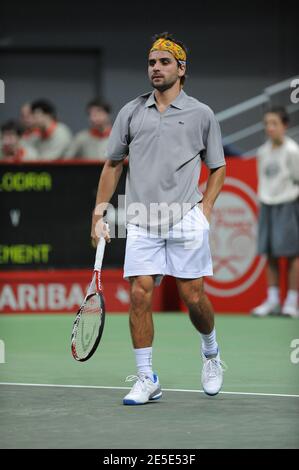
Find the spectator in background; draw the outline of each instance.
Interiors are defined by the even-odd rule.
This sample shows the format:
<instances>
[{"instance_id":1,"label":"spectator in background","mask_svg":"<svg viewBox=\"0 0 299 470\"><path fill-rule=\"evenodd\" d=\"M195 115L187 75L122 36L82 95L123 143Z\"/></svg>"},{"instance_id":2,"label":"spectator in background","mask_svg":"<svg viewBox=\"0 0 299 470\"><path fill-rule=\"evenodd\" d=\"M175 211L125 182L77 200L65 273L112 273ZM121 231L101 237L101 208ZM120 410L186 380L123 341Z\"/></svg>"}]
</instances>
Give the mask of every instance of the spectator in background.
<instances>
[{"instance_id":1,"label":"spectator in background","mask_svg":"<svg viewBox=\"0 0 299 470\"><path fill-rule=\"evenodd\" d=\"M40 159L49 160L54 160L63 158L71 142L72 134L69 128L64 124L57 121L55 108L51 102L42 99L33 102L31 106L33 121L33 126L38 128L40 131L40 136L35 143L35 147L38 153Z\"/></svg>"},{"instance_id":2,"label":"spectator in background","mask_svg":"<svg viewBox=\"0 0 299 470\"><path fill-rule=\"evenodd\" d=\"M34 146L41 135L40 128L34 127L34 123L33 116L30 103L24 103L20 109L20 123L23 129L22 136L22 140L28 145Z\"/></svg>"},{"instance_id":3,"label":"spectator in background","mask_svg":"<svg viewBox=\"0 0 299 470\"><path fill-rule=\"evenodd\" d=\"M266 301L254 309L252 313L259 316L280 312L279 277L279 257L286 257L288 261L288 293L281 310L282 314L294 317L298 315L298 273L299 239L299 147L297 143L285 134L289 121L289 117L284 107L273 107L266 112L264 116L265 131L269 139L258 150L257 156L258 172L258 195L261 203L260 212L258 238L258 250L260 254L266 254L268 261L267 273L268 281L268 295Z\"/></svg>"},{"instance_id":4,"label":"spectator in background","mask_svg":"<svg viewBox=\"0 0 299 470\"><path fill-rule=\"evenodd\" d=\"M111 121L110 114L111 110L109 105L99 99L94 99L87 104L87 111L90 125L89 129L80 131L75 137L67 153L67 157L72 158L76 158L100 160L104 160L109 137L111 130Z\"/></svg>"},{"instance_id":5,"label":"spectator in background","mask_svg":"<svg viewBox=\"0 0 299 470\"><path fill-rule=\"evenodd\" d=\"M36 150L32 147L27 145L21 140L22 132L22 127L15 121L11 120L4 123L1 127L1 137L0 160L7 161L13 163L27 161L36 161L38 157Z\"/></svg>"}]
</instances>

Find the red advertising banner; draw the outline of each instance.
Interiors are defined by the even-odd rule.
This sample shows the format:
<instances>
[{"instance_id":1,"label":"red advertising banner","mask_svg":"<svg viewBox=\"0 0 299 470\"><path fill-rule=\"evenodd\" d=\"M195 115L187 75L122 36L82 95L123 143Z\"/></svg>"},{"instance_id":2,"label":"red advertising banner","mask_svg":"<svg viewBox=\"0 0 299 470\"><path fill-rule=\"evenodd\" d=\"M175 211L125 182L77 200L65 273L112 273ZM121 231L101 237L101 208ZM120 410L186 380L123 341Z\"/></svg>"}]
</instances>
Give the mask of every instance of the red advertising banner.
<instances>
[{"instance_id":1,"label":"red advertising banner","mask_svg":"<svg viewBox=\"0 0 299 470\"><path fill-rule=\"evenodd\" d=\"M222 191L214 206L210 228L210 241L213 260L214 276L205 278L205 289L217 312L248 312L264 300L266 292L265 259L257 255L257 227L258 213L256 159L252 158L247 160L230 157L227 161L226 178ZM207 172L205 171L201 180L205 181Z\"/></svg>"},{"instance_id":2,"label":"red advertising banner","mask_svg":"<svg viewBox=\"0 0 299 470\"><path fill-rule=\"evenodd\" d=\"M227 162L225 183L213 209L210 227L210 242L213 260L214 276L205 278L205 289L217 313L248 313L255 307L265 300L267 285L265 268L267 263L265 258L257 255L257 238L258 218L257 181L256 158L247 159L229 158ZM281 292L281 302L286 294L286 259L280 259L281 275L280 284ZM200 184L204 192L207 175L205 166L201 176ZM187 309L182 305L183 311Z\"/></svg>"},{"instance_id":3,"label":"red advertising banner","mask_svg":"<svg viewBox=\"0 0 299 470\"><path fill-rule=\"evenodd\" d=\"M87 287L90 281L91 270L59 270L57 271L25 271L0 273L0 313L7 313L75 313L84 298ZM102 275L107 312L111 313L116 312L128 312L129 306L129 283L122 278L122 270L116 269L114 270L103 270ZM164 309L162 294L162 289L160 288L155 291L153 306L155 311L160 311Z\"/></svg>"}]
</instances>

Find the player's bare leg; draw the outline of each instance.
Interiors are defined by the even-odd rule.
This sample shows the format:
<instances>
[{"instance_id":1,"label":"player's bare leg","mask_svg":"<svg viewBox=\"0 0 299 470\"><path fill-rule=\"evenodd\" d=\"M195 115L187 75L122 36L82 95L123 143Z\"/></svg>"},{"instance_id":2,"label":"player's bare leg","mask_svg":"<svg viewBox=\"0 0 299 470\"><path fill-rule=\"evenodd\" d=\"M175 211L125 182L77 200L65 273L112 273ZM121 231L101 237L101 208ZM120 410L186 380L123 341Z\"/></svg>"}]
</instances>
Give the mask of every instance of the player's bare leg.
<instances>
[{"instance_id":1,"label":"player's bare leg","mask_svg":"<svg viewBox=\"0 0 299 470\"><path fill-rule=\"evenodd\" d=\"M200 333L207 334L211 333L214 327L214 314L212 306L204 291L203 282L203 277L198 279L177 279L177 283L179 294L189 311L190 318L194 326Z\"/></svg>"},{"instance_id":2,"label":"player's bare leg","mask_svg":"<svg viewBox=\"0 0 299 470\"><path fill-rule=\"evenodd\" d=\"M221 389L223 381L223 370L216 338L216 333L214 325L214 312L211 304L204 291L203 278L196 279L177 279L177 285L180 296L188 308L190 318L194 326L201 335L201 344L203 364L202 375L202 385L205 392L209 395L216 395Z\"/></svg>"},{"instance_id":3,"label":"player's bare leg","mask_svg":"<svg viewBox=\"0 0 299 470\"><path fill-rule=\"evenodd\" d=\"M126 380L135 382L130 392L124 397L123 404L128 405L141 405L153 400L159 399L162 395L158 377L153 373L152 366L152 345L154 334L154 328L152 314L152 301L154 288L155 276L142 275L144 276L138 276L130 277L130 299L131 303L130 312L130 330L135 354L138 376L129 376Z\"/></svg>"},{"instance_id":4,"label":"player's bare leg","mask_svg":"<svg viewBox=\"0 0 299 470\"><path fill-rule=\"evenodd\" d=\"M152 314L152 300L154 288L154 276L148 276L145 275L141 276L130 277L130 300L131 304L130 309L130 328L132 340L134 348L144 348L151 347L152 345L154 334L154 328Z\"/></svg>"}]
</instances>

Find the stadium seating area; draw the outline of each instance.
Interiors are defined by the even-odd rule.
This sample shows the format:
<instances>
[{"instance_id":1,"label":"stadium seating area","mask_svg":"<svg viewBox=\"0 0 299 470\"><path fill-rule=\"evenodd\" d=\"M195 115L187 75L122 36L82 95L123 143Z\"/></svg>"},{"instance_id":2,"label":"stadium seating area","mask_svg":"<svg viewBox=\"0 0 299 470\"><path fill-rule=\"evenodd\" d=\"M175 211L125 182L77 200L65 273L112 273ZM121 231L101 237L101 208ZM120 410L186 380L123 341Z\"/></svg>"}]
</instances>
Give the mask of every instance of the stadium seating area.
<instances>
[{"instance_id":1,"label":"stadium seating area","mask_svg":"<svg viewBox=\"0 0 299 470\"><path fill-rule=\"evenodd\" d=\"M0 159L11 163L22 162L78 158L82 159L105 160L105 152L111 128L110 105L97 98L87 103L86 110L88 121L88 128L74 134L68 125L60 122L57 113L56 108L48 99L40 99L33 102L23 104L18 117L5 122L1 124Z\"/></svg>"}]
</instances>

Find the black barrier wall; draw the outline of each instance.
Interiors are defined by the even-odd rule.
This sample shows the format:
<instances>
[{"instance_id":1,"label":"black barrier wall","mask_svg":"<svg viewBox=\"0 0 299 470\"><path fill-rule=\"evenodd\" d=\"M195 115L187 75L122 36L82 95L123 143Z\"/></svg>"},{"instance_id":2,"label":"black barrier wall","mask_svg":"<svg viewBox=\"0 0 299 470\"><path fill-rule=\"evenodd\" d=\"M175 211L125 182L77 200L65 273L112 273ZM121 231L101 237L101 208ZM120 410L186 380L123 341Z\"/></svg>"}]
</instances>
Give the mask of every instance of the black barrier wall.
<instances>
[{"instance_id":1,"label":"black barrier wall","mask_svg":"<svg viewBox=\"0 0 299 470\"><path fill-rule=\"evenodd\" d=\"M50 164L0 165L0 269L7 270L73 268L89 268L93 266L95 253L90 242L90 234L91 214L94 207L97 187L103 164L73 164L59 162ZM121 267L123 263L125 246L125 238L114 238L105 253L104 267ZM125 193L126 166L125 166L116 192L111 201L117 212L118 202L118 196Z\"/></svg>"}]
</instances>

